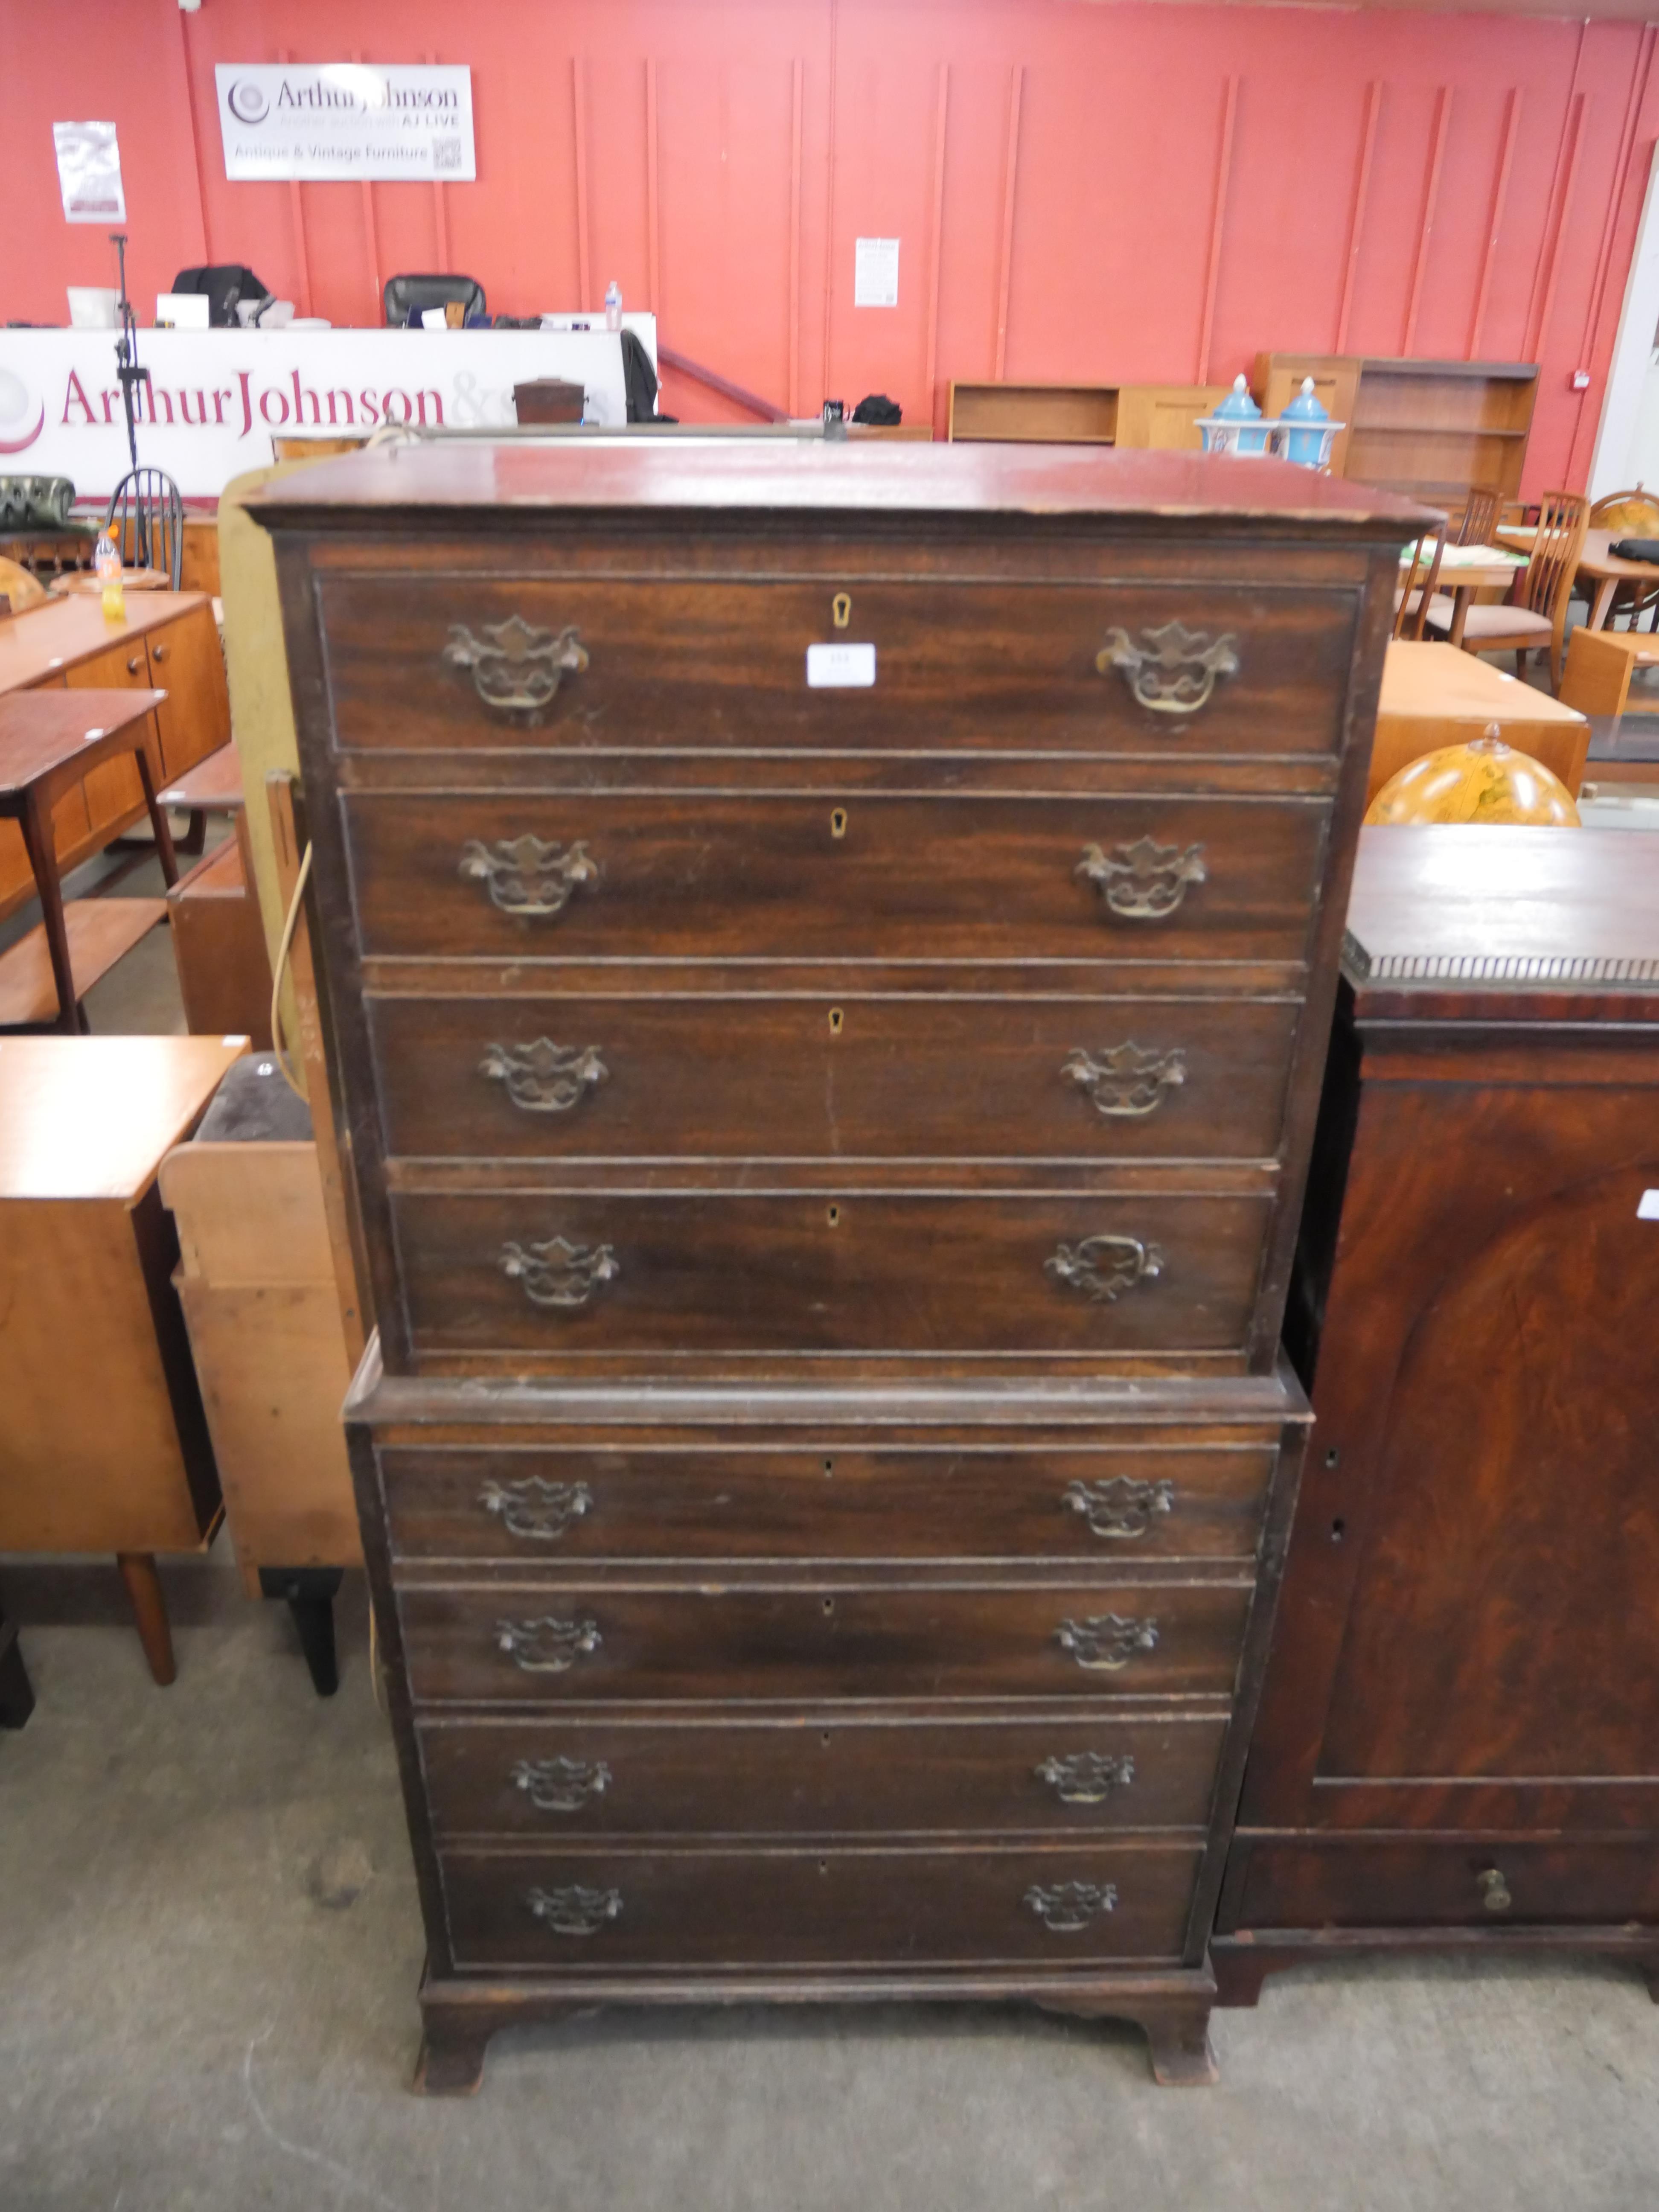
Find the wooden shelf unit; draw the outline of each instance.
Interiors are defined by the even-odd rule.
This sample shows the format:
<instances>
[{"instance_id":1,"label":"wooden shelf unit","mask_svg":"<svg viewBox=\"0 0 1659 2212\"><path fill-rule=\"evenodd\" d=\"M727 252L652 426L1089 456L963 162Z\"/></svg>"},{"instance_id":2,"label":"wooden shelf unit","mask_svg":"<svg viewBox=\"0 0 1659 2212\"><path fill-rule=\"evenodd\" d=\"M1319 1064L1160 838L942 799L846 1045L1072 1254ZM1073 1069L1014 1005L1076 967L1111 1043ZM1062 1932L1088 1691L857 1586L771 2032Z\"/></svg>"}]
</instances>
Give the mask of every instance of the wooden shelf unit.
<instances>
[{"instance_id":1,"label":"wooden shelf unit","mask_svg":"<svg viewBox=\"0 0 1659 2212\"><path fill-rule=\"evenodd\" d=\"M1106 445L1140 449L1200 450L1202 441L1196 418L1212 412L1229 389L1225 385L1146 385L1107 386L952 382L949 388L946 437L952 441L1031 442Z\"/></svg>"},{"instance_id":2,"label":"wooden shelf unit","mask_svg":"<svg viewBox=\"0 0 1659 2212\"><path fill-rule=\"evenodd\" d=\"M1462 501L1472 489L1492 489L1504 502L1517 498L1539 378L1536 364L1262 353L1256 359L1252 392L1267 415L1280 414L1310 374L1322 405L1347 428L1333 442L1332 472L1437 503Z\"/></svg>"}]
</instances>

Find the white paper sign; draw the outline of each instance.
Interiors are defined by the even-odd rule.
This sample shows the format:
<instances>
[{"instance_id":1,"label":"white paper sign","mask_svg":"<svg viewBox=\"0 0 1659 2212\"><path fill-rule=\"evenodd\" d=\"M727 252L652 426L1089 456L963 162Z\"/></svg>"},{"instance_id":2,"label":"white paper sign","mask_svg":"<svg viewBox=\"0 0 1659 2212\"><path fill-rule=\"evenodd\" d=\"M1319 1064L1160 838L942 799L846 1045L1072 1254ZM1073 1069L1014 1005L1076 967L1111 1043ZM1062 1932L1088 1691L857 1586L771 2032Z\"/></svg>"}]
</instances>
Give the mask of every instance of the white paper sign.
<instances>
[{"instance_id":1,"label":"white paper sign","mask_svg":"<svg viewBox=\"0 0 1659 2212\"><path fill-rule=\"evenodd\" d=\"M477 177L470 67L446 65L385 66L343 63L320 65L217 64L216 74L226 176L232 180L387 179L471 181Z\"/></svg>"},{"instance_id":2,"label":"white paper sign","mask_svg":"<svg viewBox=\"0 0 1659 2212\"><path fill-rule=\"evenodd\" d=\"M57 122L52 125L64 216L69 222L102 223L125 222L126 213L116 127L112 122Z\"/></svg>"},{"instance_id":3,"label":"white paper sign","mask_svg":"<svg viewBox=\"0 0 1659 2212\"><path fill-rule=\"evenodd\" d=\"M1638 1203L1638 1218L1646 1220L1659 1219L1659 1189L1650 1188L1644 1191Z\"/></svg>"},{"instance_id":4,"label":"white paper sign","mask_svg":"<svg viewBox=\"0 0 1659 2212\"><path fill-rule=\"evenodd\" d=\"M809 645L806 650L806 678L809 688L868 688L876 682L876 648L872 643L818 643Z\"/></svg>"},{"instance_id":5,"label":"white paper sign","mask_svg":"<svg viewBox=\"0 0 1659 2212\"><path fill-rule=\"evenodd\" d=\"M855 239L854 307L896 308L898 302L898 267L900 242L899 239L861 238Z\"/></svg>"}]
</instances>

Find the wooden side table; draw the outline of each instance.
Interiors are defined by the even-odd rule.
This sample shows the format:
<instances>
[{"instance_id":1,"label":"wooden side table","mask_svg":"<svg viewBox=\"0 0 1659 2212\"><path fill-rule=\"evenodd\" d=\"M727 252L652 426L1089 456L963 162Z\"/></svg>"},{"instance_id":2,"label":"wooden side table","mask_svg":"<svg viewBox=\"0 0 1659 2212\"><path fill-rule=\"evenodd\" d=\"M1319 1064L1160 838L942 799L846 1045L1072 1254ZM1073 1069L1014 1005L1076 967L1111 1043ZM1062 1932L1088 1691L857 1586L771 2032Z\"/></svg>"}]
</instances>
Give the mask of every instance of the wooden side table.
<instances>
[{"instance_id":1,"label":"wooden side table","mask_svg":"<svg viewBox=\"0 0 1659 2212\"><path fill-rule=\"evenodd\" d=\"M174 1677L170 1634L154 1554L204 1549L221 1518L220 1485L182 1315L170 1281L179 1249L157 1184L161 1160L194 1126L246 1040L232 1037L0 1038L0 1552L117 1554L154 1679L164 1684Z\"/></svg>"},{"instance_id":2,"label":"wooden side table","mask_svg":"<svg viewBox=\"0 0 1659 2212\"><path fill-rule=\"evenodd\" d=\"M1387 649L1367 790L1367 805L1387 781L1409 763L1440 748L1470 742L1496 721L1505 743L1543 763L1576 795L1582 778L1589 732L1584 714L1558 700L1446 641L1392 641Z\"/></svg>"},{"instance_id":3,"label":"wooden side table","mask_svg":"<svg viewBox=\"0 0 1659 2212\"><path fill-rule=\"evenodd\" d=\"M78 974L62 895L52 810L94 770L116 757L131 755L135 760L165 879L171 886L179 874L168 825L156 798L161 765L152 753L152 712L167 696L158 690L33 690L0 695L0 817L19 822L42 905L44 933L58 998L56 1028L73 1034L82 1024L79 1000L96 978L84 958ZM28 946L27 939L5 957L15 965Z\"/></svg>"}]
</instances>

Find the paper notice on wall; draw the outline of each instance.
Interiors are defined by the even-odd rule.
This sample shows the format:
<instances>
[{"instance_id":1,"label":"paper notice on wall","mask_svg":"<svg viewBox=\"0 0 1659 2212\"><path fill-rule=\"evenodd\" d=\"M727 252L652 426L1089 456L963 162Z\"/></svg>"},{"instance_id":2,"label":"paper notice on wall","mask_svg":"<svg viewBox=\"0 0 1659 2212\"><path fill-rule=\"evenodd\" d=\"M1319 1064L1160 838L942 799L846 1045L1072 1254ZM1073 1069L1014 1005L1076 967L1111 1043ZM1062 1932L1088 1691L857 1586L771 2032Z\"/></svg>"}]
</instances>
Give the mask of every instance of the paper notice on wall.
<instances>
[{"instance_id":1,"label":"paper notice on wall","mask_svg":"<svg viewBox=\"0 0 1659 2212\"><path fill-rule=\"evenodd\" d=\"M57 122L52 125L64 216L68 222L92 223L125 222L126 212L115 123L94 122Z\"/></svg>"},{"instance_id":2,"label":"paper notice on wall","mask_svg":"<svg viewBox=\"0 0 1659 2212\"><path fill-rule=\"evenodd\" d=\"M855 243L854 306L860 307L896 307L898 304L898 269L900 242L898 239L857 238Z\"/></svg>"}]
</instances>

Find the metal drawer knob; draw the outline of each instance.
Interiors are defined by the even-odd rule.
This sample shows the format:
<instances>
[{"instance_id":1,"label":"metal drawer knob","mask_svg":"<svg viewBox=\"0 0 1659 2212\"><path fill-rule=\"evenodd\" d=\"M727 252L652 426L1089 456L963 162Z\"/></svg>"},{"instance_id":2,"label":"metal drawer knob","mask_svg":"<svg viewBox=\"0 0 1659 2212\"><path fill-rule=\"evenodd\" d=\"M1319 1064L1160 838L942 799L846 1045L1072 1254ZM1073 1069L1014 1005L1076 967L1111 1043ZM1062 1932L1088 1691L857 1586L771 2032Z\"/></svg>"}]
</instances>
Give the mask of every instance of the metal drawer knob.
<instances>
[{"instance_id":1,"label":"metal drawer knob","mask_svg":"<svg viewBox=\"0 0 1659 2212\"><path fill-rule=\"evenodd\" d=\"M1085 1931L1092 1922L1115 1911L1117 1903L1116 1885L1071 1881L1052 1885L1034 1885L1024 1893L1024 1903L1051 1932L1069 1934Z\"/></svg>"},{"instance_id":2,"label":"metal drawer knob","mask_svg":"<svg viewBox=\"0 0 1659 2212\"><path fill-rule=\"evenodd\" d=\"M1485 1909L1489 1912L1497 1913L1508 1911L1512 1904L1512 1898L1503 1873L1495 1867L1480 1871L1477 1878Z\"/></svg>"},{"instance_id":3,"label":"metal drawer knob","mask_svg":"<svg viewBox=\"0 0 1659 2212\"><path fill-rule=\"evenodd\" d=\"M544 1036L526 1045L488 1044L477 1071L481 1077L501 1083L513 1106L528 1113L556 1114L570 1111L592 1090L606 1080L609 1074L598 1047L563 1047Z\"/></svg>"},{"instance_id":4,"label":"metal drawer knob","mask_svg":"<svg viewBox=\"0 0 1659 2212\"><path fill-rule=\"evenodd\" d=\"M484 1511L500 1517L506 1530L514 1536L539 1541L559 1540L574 1523L592 1510L592 1496L586 1483L564 1484L550 1482L539 1477L529 1477L513 1483L485 1482L478 1500Z\"/></svg>"},{"instance_id":5,"label":"metal drawer knob","mask_svg":"<svg viewBox=\"0 0 1659 2212\"><path fill-rule=\"evenodd\" d=\"M1208 702L1218 678L1237 675L1240 667L1236 635L1188 631L1178 619L1163 626L1141 630L1133 637L1121 626L1112 629L1097 658L1097 668L1103 675L1115 668L1139 703L1153 713L1184 718L1196 714Z\"/></svg>"},{"instance_id":6,"label":"metal drawer knob","mask_svg":"<svg viewBox=\"0 0 1659 2212\"><path fill-rule=\"evenodd\" d=\"M1056 1281L1084 1293L1096 1302L1115 1302L1120 1295L1144 1281L1155 1280L1161 1273L1164 1262L1161 1249L1156 1243L1123 1236L1099 1235L1085 1238L1073 1244L1060 1243L1043 1264L1045 1273Z\"/></svg>"},{"instance_id":7,"label":"metal drawer knob","mask_svg":"<svg viewBox=\"0 0 1659 2212\"><path fill-rule=\"evenodd\" d=\"M1162 1051L1127 1042L1103 1049L1097 1058L1081 1048L1073 1051L1060 1073L1081 1090L1101 1116L1111 1118L1146 1118L1157 1111L1170 1091L1183 1085L1187 1077L1184 1053L1177 1048Z\"/></svg>"},{"instance_id":8,"label":"metal drawer knob","mask_svg":"<svg viewBox=\"0 0 1659 2212\"><path fill-rule=\"evenodd\" d=\"M564 1620L549 1616L520 1621L500 1620L496 1626L497 1648L525 1673L562 1673L573 1668L580 1657L592 1654L601 1647L603 1638L597 1623L590 1618Z\"/></svg>"},{"instance_id":9,"label":"metal drawer knob","mask_svg":"<svg viewBox=\"0 0 1659 2212\"><path fill-rule=\"evenodd\" d=\"M577 889L598 883L599 871L582 839L567 846L526 833L515 838L498 840L492 845L477 839L469 840L461 849L458 871L465 880L483 883L492 904L507 915L533 919L552 918L563 912Z\"/></svg>"},{"instance_id":10,"label":"metal drawer knob","mask_svg":"<svg viewBox=\"0 0 1659 2212\"><path fill-rule=\"evenodd\" d=\"M1053 1789L1062 1803L1090 1805L1105 1802L1115 1789L1127 1789L1134 1779L1133 1759L1086 1751L1064 1757L1051 1756L1034 1768L1036 1778Z\"/></svg>"},{"instance_id":11,"label":"metal drawer knob","mask_svg":"<svg viewBox=\"0 0 1659 2212\"><path fill-rule=\"evenodd\" d=\"M611 1245L579 1246L559 1236L544 1241L521 1244L514 1241L503 1245L497 1262L508 1279L518 1281L529 1301L540 1308L571 1311L586 1306L604 1285L616 1279L621 1271Z\"/></svg>"},{"instance_id":12,"label":"metal drawer knob","mask_svg":"<svg viewBox=\"0 0 1659 2212\"><path fill-rule=\"evenodd\" d=\"M1153 1518L1173 1511L1176 1491L1172 1480L1145 1480L1120 1476L1092 1483L1075 1480L1068 1484L1061 1495L1062 1505L1085 1517L1091 1533L1104 1540L1134 1540L1145 1535Z\"/></svg>"},{"instance_id":13,"label":"metal drawer knob","mask_svg":"<svg viewBox=\"0 0 1659 2212\"><path fill-rule=\"evenodd\" d=\"M591 1800L602 1795L611 1781L611 1771L604 1761L581 1761L561 1756L538 1761L522 1759L516 1763L511 1774L514 1786L527 1796L538 1811L567 1814L580 1811Z\"/></svg>"},{"instance_id":14,"label":"metal drawer knob","mask_svg":"<svg viewBox=\"0 0 1659 2212\"><path fill-rule=\"evenodd\" d=\"M569 625L556 632L532 626L516 614L502 623L482 625L480 634L460 623L453 624L441 657L448 666L471 673L477 695L485 705L498 711L536 714L555 698L564 674L585 672L590 663L577 629Z\"/></svg>"},{"instance_id":15,"label":"metal drawer knob","mask_svg":"<svg viewBox=\"0 0 1659 2212\"><path fill-rule=\"evenodd\" d=\"M1158 1643L1158 1626L1155 1618L1121 1617L1110 1613L1079 1620L1068 1617L1055 1630L1055 1640L1081 1668L1092 1671L1121 1671L1139 1654L1152 1650Z\"/></svg>"},{"instance_id":16,"label":"metal drawer knob","mask_svg":"<svg viewBox=\"0 0 1659 2212\"><path fill-rule=\"evenodd\" d=\"M624 1907L619 1890L573 1885L551 1890L532 1888L525 1897L528 1911L553 1934L581 1938L595 1934L620 1917Z\"/></svg>"},{"instance_id":17,"label":"metal drawer knob","mask_svg":"<svg viewBox=\"0 0 1659 2212\"><path fill-rule=\"evenodd\" d=\"M1107 909L1115 917L1146 921L1165 920L1182 905L1188 885L1202 884L1208 878L1202 844L1195 843L1184 849L1162 846L1146 836L1137 840L1115 845L1109 854L1098 844L1087 845L1074 872L1095 884Z\"/></svg>"}]
</instances>

